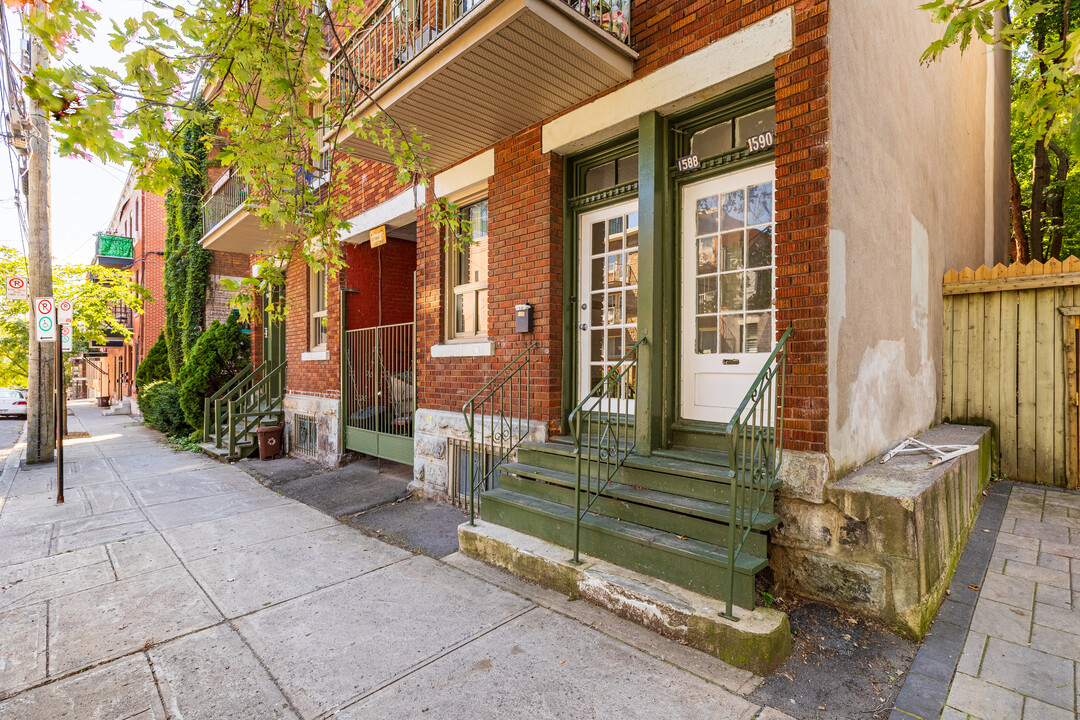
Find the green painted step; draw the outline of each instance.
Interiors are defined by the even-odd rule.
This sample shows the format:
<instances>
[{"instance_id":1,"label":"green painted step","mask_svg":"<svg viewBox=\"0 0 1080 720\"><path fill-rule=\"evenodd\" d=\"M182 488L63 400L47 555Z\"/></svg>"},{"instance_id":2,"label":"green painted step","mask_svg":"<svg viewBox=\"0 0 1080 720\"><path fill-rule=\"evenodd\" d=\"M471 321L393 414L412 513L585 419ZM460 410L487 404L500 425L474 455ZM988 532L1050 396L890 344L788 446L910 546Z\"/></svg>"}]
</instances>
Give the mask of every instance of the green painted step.
<instances>
[{"instance_id":1,"label":"green painted step","mask_svg":"<svg viewBox=\"0 0 1080 720\"><path fill-rule=\"evenodd\" d=\"M724 586L728 555L725 549L691 538L682 539L677 535L641 525L590 513L581 522L581 549L584 553L722 600L726 593ZM561 504L517 493L501 487L481 494L482 517L487 521L547 540L572 549L574 536L574 510ZM767 566L767 559L744 552L737 557L735 565L733 602L742 607L753 607L755 574Z\"/></svg>"},{"instance_id":2,"label":"green painted step","mask_svg":"<svg viewBox=\"0 0 1080 720\"><path fill-rule=\"evenodd\" d=\"M623 484L721 504L728 504L732 472L725 468L678 459L654 456L647 457L631 454L626 460L613 479ZM575 473L577 460L572 445L556 442L543 443L523 443L518 450L518 463L569 473ZM773 512L773 499L770 495L762 509L768 512ZM780 482L776 481L768 488L774 491L780 487Z\"/></svg>"},{"instance_id":3,"label":"green painted step","mask_svg":"<svg viewBox=\"0 0 1080 720\"><path fill-rule=\"evenodd\" d=\"M730 513L728 505L710 502L612 482L603 490L603 495L594 502L591 510L599 514L694 538L723 547L727 546L727 535ZM499 487L573 507L576 477L572 474L516 463L508 463L500 466L501 473ZM765 556L767 544L766 532L776 526L780 520L778 515L760 512L746 541L746 551ZM748 520L752 515L744 511L740 517ZM597 484L594 478L590 487L595 490ZM589 501L583 497L583 506Z\"/></svg>"}]
</instances>

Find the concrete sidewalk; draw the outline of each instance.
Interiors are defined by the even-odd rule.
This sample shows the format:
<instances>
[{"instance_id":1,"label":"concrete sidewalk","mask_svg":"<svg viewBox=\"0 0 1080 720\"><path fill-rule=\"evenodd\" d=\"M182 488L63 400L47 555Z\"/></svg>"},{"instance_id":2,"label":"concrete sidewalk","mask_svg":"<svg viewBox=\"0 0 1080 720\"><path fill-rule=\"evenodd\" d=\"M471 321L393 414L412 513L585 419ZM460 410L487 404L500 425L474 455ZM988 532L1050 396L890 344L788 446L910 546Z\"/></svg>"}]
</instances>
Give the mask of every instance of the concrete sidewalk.
<instances>
[{"instance_id":1,"label":"concrete sidewalk","mask_svg":"<svg viewBox=\"0 0 1080 720\"><path fill-rule=\"evenodd\" d=\"M71 430L87 430L92 437L68 442L66 453L66 504L54 504L54 467L19 471L20 449L8 454L0 478L0 706L0 719L67 718L112 720L120 718L474 718L785 718L743 699L761 680L587 606L516 582L457 556L443 562L394 548L263 486L242 471L189 452L175 452L130 417L104 417L87 403L72 403Z\"/></svg>"}]
</instances>

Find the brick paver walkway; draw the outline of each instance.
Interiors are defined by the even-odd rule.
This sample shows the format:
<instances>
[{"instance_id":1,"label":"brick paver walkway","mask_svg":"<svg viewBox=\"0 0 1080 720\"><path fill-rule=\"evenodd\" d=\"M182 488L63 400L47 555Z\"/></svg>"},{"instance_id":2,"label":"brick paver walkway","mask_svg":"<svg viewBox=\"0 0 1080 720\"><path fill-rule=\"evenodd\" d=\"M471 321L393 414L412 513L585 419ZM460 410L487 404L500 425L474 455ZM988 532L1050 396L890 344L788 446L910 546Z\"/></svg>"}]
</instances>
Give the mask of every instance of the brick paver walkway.
<instances>
[{"instance_id":1,"label":"brick paver walkway","mask_svg":"<svg viewBox=\"0 0 1080 720\"><path fill-rule=\"evenodd\" d=\"M1075 720L1080 706L1080 498L1080 494L1021 485L1013 485L982 584L942 717L946 720Z\"/></svg>"}]
</instances>

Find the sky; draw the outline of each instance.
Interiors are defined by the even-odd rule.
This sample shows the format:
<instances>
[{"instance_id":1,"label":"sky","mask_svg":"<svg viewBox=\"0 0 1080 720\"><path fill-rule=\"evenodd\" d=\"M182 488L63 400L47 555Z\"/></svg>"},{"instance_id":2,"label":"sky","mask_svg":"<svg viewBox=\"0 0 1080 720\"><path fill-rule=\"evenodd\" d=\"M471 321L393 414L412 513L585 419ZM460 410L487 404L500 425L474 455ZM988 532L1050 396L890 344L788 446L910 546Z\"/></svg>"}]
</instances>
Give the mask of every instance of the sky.
<instances>
[{"instance_id":1,"label":"sky","mask_svg":"<svg viewBox=\"0 0 1080 720\"><path fill-rule=\"evenodd\" d=\"M51 166L52 256L60 263L73 262L88 263L93 255L93 233L107 230L126 178L126 168L94 161L58 157L54 148ZM102 26L93 42L81 41L74 56L76 62L115 66L115 55L107 46L108 19L121 19L142 12L143 0L89 0L89 5L102 13ZM8 245L25 252L24 241L15 207L9 154L5 148L0 154L0 244ZM19 27L17 18L9 14L9 22L14 32ZM12 48L18 47L18 37L13 37Z\"/></svg>"}]
</instances>

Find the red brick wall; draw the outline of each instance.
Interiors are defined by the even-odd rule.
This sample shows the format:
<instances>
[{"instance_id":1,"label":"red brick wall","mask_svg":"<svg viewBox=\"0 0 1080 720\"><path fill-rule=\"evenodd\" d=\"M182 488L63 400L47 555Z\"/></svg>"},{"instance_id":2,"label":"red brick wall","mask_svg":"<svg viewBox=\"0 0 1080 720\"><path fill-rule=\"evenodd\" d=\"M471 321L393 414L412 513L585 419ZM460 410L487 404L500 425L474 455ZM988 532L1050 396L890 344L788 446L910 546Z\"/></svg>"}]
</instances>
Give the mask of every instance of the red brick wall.
<instances>
[{"instance_id":1,"label":"red brick wall","mask_svg":"<svg viewBox=\"0 0 1080 720\"><path fill-rule=\"evenodd\" d=\"M251 256L241 253L213 251L209 273L213 275L236 277L249 277L251 273Z\"/></svg>"},{"instance_id":2,"label":"red brick wall","mask_svg":"<svg viewBox=\"0 0 1080 720\"><path fill-rule=\"evenodd\" d=\"M537 400L532 412L535 419L552 421L560 416L562 345L562 158L541 152L539 124L497 145L495 149L495 173L489 184L489 221L488 340L495 342L495 357L432 359L429 348L445 339L443 292L445 267L444 245L426 217L419 225L418 272L418 407L456 411L504 365L534 341L539 343L532 379ZM534 305L534 332L525 335L514 332L514 305L527 302Z\"/></svg>"},{"instance_id":3,"label":"red brick wall","mask_svg":"<svg viewBox=\"0 0 1080 720\"><path fill-rule=\"evenodd\" d=\"M413 320L414 293L413 288L413 277L416 266L416 243L405 240L389 238L386 244L374 249L367 243L361 245L347 244L345 248L347 267L345 274L345 287L358 292L347 292L343 294L346 304L346 330L409 322Z\"/></svg>"},{"instance_id":4,"label":"red brick wall","mask_svg":"<svg viewBox=\"0 0 1080 720\"><path fill-rule=\"evenodd\" d=\"M306 263L299 259L290 263L286 271L286 350L287 368L286 391L290 393L333 398L340 397L340 319L341 297L340 286L345 274L341 273L327 281L327 317L328 329L326 347L329 353L328 360L301 360L302 353L310 350L309 321L309 270Z\"/></svg>"}]
</instances>

